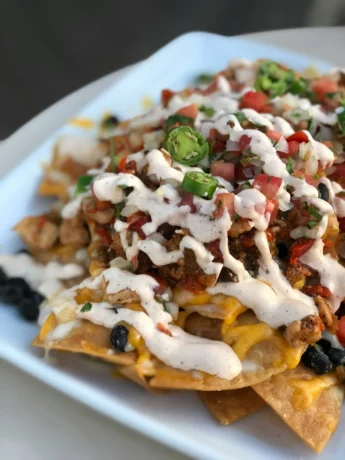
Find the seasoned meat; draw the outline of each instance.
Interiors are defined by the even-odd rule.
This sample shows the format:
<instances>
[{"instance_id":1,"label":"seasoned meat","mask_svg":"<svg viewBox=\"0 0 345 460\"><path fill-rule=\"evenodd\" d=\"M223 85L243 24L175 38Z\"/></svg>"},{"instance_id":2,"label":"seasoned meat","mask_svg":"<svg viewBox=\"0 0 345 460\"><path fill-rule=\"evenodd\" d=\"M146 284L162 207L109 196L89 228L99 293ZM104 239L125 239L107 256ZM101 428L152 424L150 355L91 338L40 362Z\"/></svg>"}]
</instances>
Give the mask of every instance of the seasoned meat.
<instances>
[{"instance_id":1,"label":"seasoned meat","mask_svg":"<svg viewBox=\"0 0 345 460\"><path fill-rule=\"evenodd\" d=\"M314 343L321 339L321 331L322 323L319 317L315 315L310 315L300 320L295 320L288 326L284 332L284 336L290 346L295 347L301 346L305 344L309 344Z\"/></svg>"},{"instance_id":2,"label":"seasoned meat","mask_svg":"<svg viewBox=\"0 0 345 460\"><path fill-rule=\"evenodd\" d=\"M295 286L295 284L306 276L310 276L312 274L311 272L305 265L298 261L296 264L289 264L289 265L286 272L286 277L289 282L290 282L291 286Z\"/></svg>"},{"instance_id":3,"label":"seasoned meat","mask_svg":"<svg viewBox=\"0 0 345 460\"><path fill-rule=\"evenodd\" d=\"M243 233L246 232L250 231L252 227L251 226L247 220L241 220L243 219L233 222L233 223L228 233L229 237L236 238Z\"/></svg>"},{"instance_id":4,"label":"seasoned meat","mask_svg":"<svg viewBox=\"0 0 345 460\"><path fill-rule=\"evenodd\" d=\"M81 217L78 215L72 219L65 219L59 229L59 236L60 240L63 245L80 246L86 246L90 240L89 233Z\"/></svg>"},{"instance_id":5,"label":"seasoned meat","mask_svg":"<svg viewBox=\"0 0 345 460\"><path fill-rule=\"evenodd\" d=\"M114 250L116 257L121 257L126 258L126 254L124 250L121 242L120 233L116 232L112 232L112 239L111 248Z\"/></svg>"},{"instance_id":6,"label":"seasoned meat","mask_svg":"<svg viewBox=\"0 0 345 460\"><path fill-rule=\"evenodd\" d=\"M185 235L181 233L174 233L173 235L164 245L169 252L177 250L179 250L179 246L181 241Z\"/></svg>"},{"instance_id":7,"label":"seasoned meat","mask_svg":"<svg viewBox=\"0 0 345 460\"><path fill-rule=\"evenodd\" d=\"M25 243L31 248L35 250L47 250L51 248L54 244L58 237L58 229L57 225L50 221L46 219L46 216L31 216L23 218L14 228L18 233Z\"/></svg>"}]
</instances>

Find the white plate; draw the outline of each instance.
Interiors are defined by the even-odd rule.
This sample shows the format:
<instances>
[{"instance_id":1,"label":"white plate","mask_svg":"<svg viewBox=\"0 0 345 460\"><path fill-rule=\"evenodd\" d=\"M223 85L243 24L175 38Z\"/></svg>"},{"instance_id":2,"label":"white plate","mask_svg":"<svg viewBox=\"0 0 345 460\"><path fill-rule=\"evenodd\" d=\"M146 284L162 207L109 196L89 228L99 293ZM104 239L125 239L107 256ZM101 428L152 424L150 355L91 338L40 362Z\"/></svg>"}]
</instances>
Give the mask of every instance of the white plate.
<instances>
[{"instance_id":1,"label":"white plate","mask_svg":"<svg viewBox=\"0 0 345 460\"><path fill-rule=\"evenodd\" d=\"M102 413L175 449L198 458L213 459L235 458L260 460L301 458L306 459L314 458L339 460L344 458L345 441L341 439L345 426L344 420L329 445L321 456L314 455L284 424L270 409L266 408L229 427L220 426L207 412L194 393L178 392L163 395L149 394L134 384L112 378L109 366L90 360L85 357L61 354L52 362L43 361L41 351L31 347L30 342L37 333L38 328L21 320L14 309L2 305L0 309L0 356L50 385ZM313 64L318 64L321 71L325 71L330 65L291 52L237 38L230 38L204 33L189 33L173 41L137 67L88 105L79 115L97 118L106 111L111 111L123 118L132 116L142 111L142 97L150 97L157 101L161 89L165 87L176 89L182 88L201 72L218 70L226 66L228 60L235 57L246 57L250 59L265 57L277 60L297 69ZM2 218L0 222L1 252L15 251L22 246L19 239L10 229L23 216L40 212L49 206L49 200L36 197L36 189L42 174L40 163L50 157L55 135L46 141L19 166L0 183L0 200L2 207ZM71 126L64 126L57 134L71 130Z\"/></svg>"}]
</instances>

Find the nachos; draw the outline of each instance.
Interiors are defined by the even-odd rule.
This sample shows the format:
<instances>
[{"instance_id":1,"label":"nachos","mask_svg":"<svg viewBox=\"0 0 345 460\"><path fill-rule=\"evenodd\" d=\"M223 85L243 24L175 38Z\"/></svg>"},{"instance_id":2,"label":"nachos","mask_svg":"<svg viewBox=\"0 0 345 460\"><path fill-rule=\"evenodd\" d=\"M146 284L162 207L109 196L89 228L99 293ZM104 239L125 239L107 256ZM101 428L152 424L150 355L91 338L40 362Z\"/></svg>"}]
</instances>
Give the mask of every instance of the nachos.
<instances>
[{"instance_id":1,"label":"nachos","mask_svg":"<svg viewBox=\"0 0 345 460\"><path fill-rule=\"evenodd\" d=\"M39 194L60 199L50 211L42 215L25 217L15 228L27 246L29 254L1 255L3 301L19 303L21 311L40 306L40 331L32 344L46 349L81 353L113 363L120 374L149 390L196 390L211 413L223 424L229 424L268 404L314 451L321 452L338 425L344 393L345 365L345 266L345 74L336 68L323 77L313 73L300 74L273 61L261 60L253 63L243 59L231 61L226 69L214 75L202 75L195 85L181 91L162 90L160 103L144 115L120 122L114 115L101 120L96 137L66 135L57 139L51 162L45 166Z\"/></svg>"}]
</instances>

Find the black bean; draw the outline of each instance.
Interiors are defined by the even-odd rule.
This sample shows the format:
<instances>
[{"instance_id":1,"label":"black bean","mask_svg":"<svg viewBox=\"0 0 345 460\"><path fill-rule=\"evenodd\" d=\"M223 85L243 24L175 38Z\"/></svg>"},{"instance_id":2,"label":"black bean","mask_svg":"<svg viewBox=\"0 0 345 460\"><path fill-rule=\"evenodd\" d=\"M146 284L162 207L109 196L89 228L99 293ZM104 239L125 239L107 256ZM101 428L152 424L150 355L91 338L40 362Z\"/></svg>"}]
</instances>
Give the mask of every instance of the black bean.
<instances>
[{"instance_id":1,"label":"black bean","mask_svg":"<svg viewBox=\"0 0 345 460\"><path fill-rule=\"evenodd\" d=\"M8 278L6 274L0 266L0 285L6 284L7 282Z\"/></svg>"},{"instance_id":2,"label":"black bean","mask_svg":"<svg viewBox=\"0 0 345 460\"><path fill-rule=\"evenodd\" d=\"M302 356L302 361L305 366L309 368L313 369L316 374L321 375L325 374L333 369L333 365L329 358L322 350L318 345L309 345L306 351Z\"/></svg>"},{"instance_id":3,"label":"black bean","mask_svg":"<svg viewBox=\"0 0 345 460\"><path fill-rule=\"evenodd\" d=\"M114 115L110 115L103 119L102 123L102 127L105 129L110 129L117 125L119 123L119 119Z\"/></svg>"},{"instance_id":4,"label":"black bean","mask_svg":"<svg viewBox=\"0 0 345 460\"><path fill-rule=\"evenodd\" d=\"M317 343L317 345L321 347L323 351L327 354L328 350L332 349L331 348L331 345L329 341L325 339L320 339Z\"/></svg>"},{"instance_id":5,"label":"black bean","mask_svg":"<svg viewBox=\"0 0 345 460\"><path fill-rule=\"evenodd\" d=\"M278 243L277 246L278 252L278 256L281 260L282 259L286 258L289 254L289 252L285 244L283 243Z\"/></svg>"},{"instance_id":6,"label":"black bean","mask_svg":"<svg viewBox=\"0 0 345 460\"><path fill-rule=\"evenodd\" d=\"M19 312L24 319L28 321L36 321L38 317L39 313L39 306L42 301L43 301L43 297L39 294L35 292L33 293L34 295L30 298L25 298L21 300L18 306ZM37 296L40 296L39 301Z\"/></svg>"},{"instance_id":7,"label":"black bean","mask_svg":"<svg viewBox=\"0 0 345 460\"><path fill-rule=\"evenodd\" d=\"M334 348L329 348L331 349L326 352L328 354L327 355L333 364L338 365L345 365L345 350Z\"/></svg>"},{"instance_id":8,"label":"black bean","mask_svg":"<svg viewBox=\"0 0 345 460\"><path fill-rule=\"evenodd\" d=\"M121 325L116 325L112 330L110 336L110 340L113 347L118 351L124 352L125 351L125 347L127 343L128 330L125 326Z\"/></svg>"},{"instance_id":9,"label":"black bean","mask_svg":"<svg viewBox=\"0 0 345 460\"><path fill-rule=\"evenodd\" d=\"M329 190L327 186L323 183L320 183L317 188L318 188L319 195L321 199L328 202L329 200Z\"/></svg>"}]
</instances>

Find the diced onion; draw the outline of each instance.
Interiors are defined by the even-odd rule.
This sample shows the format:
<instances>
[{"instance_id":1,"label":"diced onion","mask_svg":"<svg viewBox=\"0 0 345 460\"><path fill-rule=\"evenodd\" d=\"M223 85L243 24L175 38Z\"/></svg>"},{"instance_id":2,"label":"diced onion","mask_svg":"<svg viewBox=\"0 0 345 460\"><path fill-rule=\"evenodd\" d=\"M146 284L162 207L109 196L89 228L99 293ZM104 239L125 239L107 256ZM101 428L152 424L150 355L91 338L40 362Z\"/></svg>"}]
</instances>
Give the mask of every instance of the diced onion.
<instances>
[{"instance_id":1,"label":"diced onion","mask_svg":"<svg viewBox=\"0 0 345 460\"><path fill-rule=\"evenodd\" d=\"M120 215L124 217L128 217L133 214L137 212L139 209L138 207L132 204L128 204L130 205L127 205L121 210Z\"/></svg>"},{"instance_id":2,"label":"diced onion","mask_svg":"<svg viewBox=\"0 0 345 460\"><path fill-rule=\"evenodd\" d=\"M131 268L131 262L121 257L117 257L110 261L110 266L114 268L117 268L121 270L127 270Z\"/></svg>"}]
</instances>

